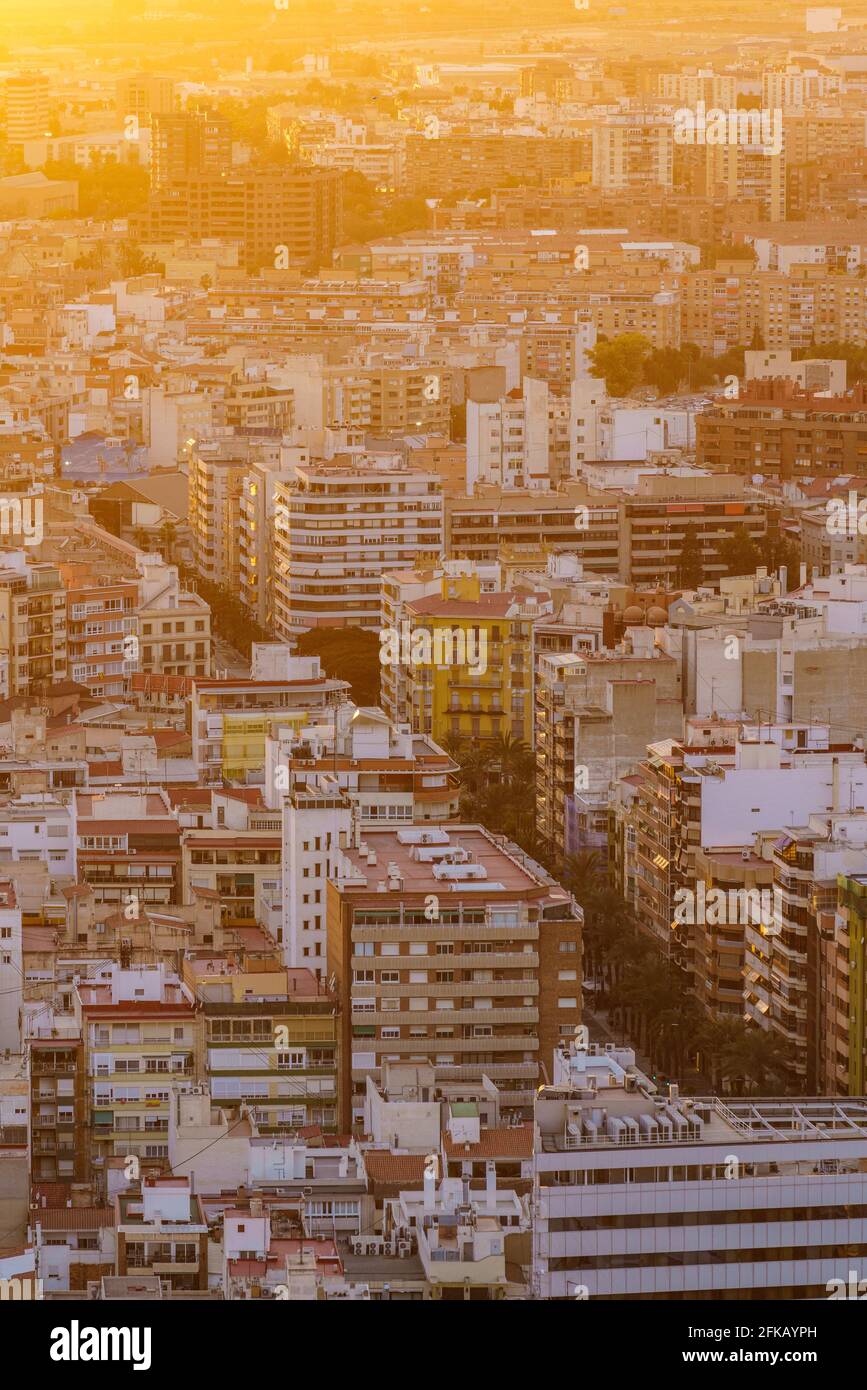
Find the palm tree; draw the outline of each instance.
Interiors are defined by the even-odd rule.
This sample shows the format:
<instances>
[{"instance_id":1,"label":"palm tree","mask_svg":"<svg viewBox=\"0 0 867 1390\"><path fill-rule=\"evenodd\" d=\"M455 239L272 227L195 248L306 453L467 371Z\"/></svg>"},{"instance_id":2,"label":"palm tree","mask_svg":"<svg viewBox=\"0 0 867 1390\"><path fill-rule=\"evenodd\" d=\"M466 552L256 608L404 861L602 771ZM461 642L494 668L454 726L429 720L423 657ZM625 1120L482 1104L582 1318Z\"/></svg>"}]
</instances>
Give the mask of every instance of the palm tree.
<instances>
[{"instance_id":1,"label":"palm tree","mask_svg":"<svg viewBox=\"0 0 867 1390\"><path fill-rule=\"evenodd\" d=\"M724 1078L741 1083L741 1088L746 1092L763 1093L770 1087L776 1093L789 1091L791 1084L791 1048L772 1031L766 1031L751 1024L740 1023L723 1055L722 1061Z\"/></svg>"},{"instance_id":2,"label":"palm tree","mask_svg":"<svg viewBox=\"0 0 867 1390\"><path fill-rule=\"evenodd\" d=\"M502 780L507 780L522 766L526 766L526 760L532 757L528 746L521 740L515 740L510 733L504 733L499 735L488 744L490 756L491 769L497 768Z\"/></svg>"},{"instance_id":3,"label":"palm tree","mask_svg":"<svg viewBox=\"0 0 867 1390\"><path fill-rule=\"evenodd\" d=\"M466 745L464 737L459 734L448 732L440 741L440 745L449 755L455 762L461 763L466 750Z\"/></svg>"}]
</instances>

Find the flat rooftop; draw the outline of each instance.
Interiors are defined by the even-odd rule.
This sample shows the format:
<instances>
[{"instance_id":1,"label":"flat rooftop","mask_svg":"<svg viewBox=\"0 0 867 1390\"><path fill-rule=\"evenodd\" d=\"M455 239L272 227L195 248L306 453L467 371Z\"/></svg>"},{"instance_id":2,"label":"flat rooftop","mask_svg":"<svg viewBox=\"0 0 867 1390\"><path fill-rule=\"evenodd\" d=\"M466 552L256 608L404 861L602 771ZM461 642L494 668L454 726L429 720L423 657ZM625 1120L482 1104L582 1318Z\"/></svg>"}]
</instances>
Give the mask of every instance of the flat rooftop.
<instances>
[{"instance_id":1,"label":"flat rooftop","mask_svg":"<svg viewBox=\"0 0 867 1390\"><path fill-rule=\"evenodd\" d=\"M367 854L354 847L343 851L358 875L350 884L344 879L344 886L376 892L378 883L388 882L390 865L395 867L402 881L399 891L404 894L448 893L452 891L483 897L488 893L503 893L531 898L549 895L550 888L499 846L483 828L477 825L449 826L447 831L435 826L425 826L364 830L360 843L367 846ZM376 864L368 863L369 852L376 854Z\"/></svg>"}]
</instances>

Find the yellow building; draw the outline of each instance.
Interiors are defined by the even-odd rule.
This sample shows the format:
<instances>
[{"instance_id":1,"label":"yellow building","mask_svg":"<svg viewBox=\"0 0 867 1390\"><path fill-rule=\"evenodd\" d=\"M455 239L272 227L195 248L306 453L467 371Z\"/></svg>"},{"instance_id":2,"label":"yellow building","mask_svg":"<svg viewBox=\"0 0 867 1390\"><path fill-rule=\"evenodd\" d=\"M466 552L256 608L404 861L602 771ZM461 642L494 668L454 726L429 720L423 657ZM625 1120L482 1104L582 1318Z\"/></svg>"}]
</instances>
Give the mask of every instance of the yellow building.
<instances>
[{"instance_id":1,"label":"yellow building","mask_svg":"<svg viewBox=\"0 0 867 1390\"><path fill-rule=\"evenodd\" d=\"M532 733L532 628L534 620L549 613L552 605L547 595L481 592L479 576L443 576L440 593L410 601L405 605L405 618L394 632L385 629L381 658L383 665L396 660L406 671L405 716L418 732L430 734L438 743L451 736L470 739L475 742L505 735L530 744Z\"/></svg>"},{"instance_id":2,"label":"yellow building","mask_svg":"<svg viewBox=\"0 0 867 1390\"><path fill-rule=\"evenodd\" d=\"M310 969L285 969L275 954L267 952L223 955L219 952L197 952L184 961L184 982L195 997L201 1029L197 1062L199 1074L206 1078L214 1106L231 1108L244 1099L251 1107L260 1135L316 1123L332 1133L337 1127L338 1019L334 996Z\"/></svg>"}]
</instances>

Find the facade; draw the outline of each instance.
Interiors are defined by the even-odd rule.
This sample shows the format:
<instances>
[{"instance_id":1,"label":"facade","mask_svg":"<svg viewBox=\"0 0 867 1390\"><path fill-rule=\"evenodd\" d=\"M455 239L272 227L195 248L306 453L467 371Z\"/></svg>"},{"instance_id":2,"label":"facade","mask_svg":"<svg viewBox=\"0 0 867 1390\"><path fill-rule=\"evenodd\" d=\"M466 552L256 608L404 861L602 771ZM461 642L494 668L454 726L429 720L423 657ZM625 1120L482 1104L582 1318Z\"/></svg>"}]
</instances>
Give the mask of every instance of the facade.
<instances>
[{"instance_id":1,"label":"facade","mask_svg":"<svg viewBox=\"0 0 867 1390\"><path fill-rule=\"evenodd\" d=\"M863 1159L866 1140L863 1103L773 1099L721 1101L718 1097L680 1097L675 1085L667 1096L656 1094L634 1064L634 1052L592 1049L562 1056L554 1086L540 1088L535 1110L538 1137L535 1165L537 1216L534 1238L534 1267L538 1297L549 1298L696 1300L745 1299L819 1299L827 1297L833 1279L846 1283L850 1266L863 1273ZM783 1245L783 1228L792 1235Z\"/></svg>"},{"instance_id":2,"label":"facade","mask_svg":"<svg viewBox=\"0 0 867 1390\"><path fill-rule=\"evenodd\" d=\"M195 680L190 708L193 757L201 781L205 784L226 781L262 783L267 735L277 725L299 728L320 718L347 698L349 683L322 675L319 657L287 657L284 679Z\"/></svg>"},{"instance_id":3,"label":"facade","mask_svg":"<svg viewBox=\"0 0 867 1390\"><path fill-rule=\"evenodd\" d=\"M408 468L396 460L378 464L376 458L364 461L295 467L292 483L276 482L272 580L275 630L284 640L316 626L350 625L376 630L381 626L380 576L383 569L412 564L420 553L439 554L443 541L441 484L434 474Z\"/></svg>"},{"instance_id":4,"label":"facade","mask_svg":"<svg viewBox=\"0 0 867 1390\"><path fill-rule=\"evenodd\" d=\"M162 965L122 968L112 964L74 986L73 1009L83 1037L88 1104L91 1111L89 1172L100 1171L114 1158L136 1159L131 1172L159 1171L167 1159L168 1110L173 1087L190 1088L194 1074L195 1019L193 1001L188 989Z\"/></svg>"},{"instance_id":5,"label":"facade","mask_svg":"<svg viewBox=\"0 0 867 1390\"><path fill-rule=\"evenodd\" d=\"M502 734L529 746L532 740L532 630L534 621L551 610L548 595L482 592L478 575L442 578L440 593L407 602L405 625L398 635L402 641L396 658L405 665L406 699L405 715L414 729L441 742L449 737L493 741Z\"/></svg>"},{"instance_id":6,"label":"facade","mask_svg":"<svg viewBox=\"0 0 867 1390\"><path fill-rule=\"evenodd\" d=\"M17 696L63 681L68 673L66 594L58 568L49 564L27 564L22 552L6 552L0 574L0 644L9 654L9 693Z\"/></svg>"},{"instance_id":7,"label":"facade","mask_svg":"<svg viewBox=\"0 0 867 1390\"><path fill-rule=\"evenodd\" d=\"M502 1105L522 1114L539 1079L548 1073L560 1037L571 1036L581 1016L581 914L571 897L551 881L543 881L480 827L451 826L448 830L412 826L397 831L370 829L339 853L337 869L327 884L328 968L341 1001L342 1123L348 1125L362 1106L364 1076L377 1073L385 1061L432 1060L443 1080L493 1078L502 1092Z\"/></svg>"},{"instance_id":8,"label":"facade","mask_svg":"<svg viewBox=\"0 0 867 1390\"><path fill-rule=\"evenodd\" d=\"M337 1128L338 1027L334 998L309 969L283 969L275 955L245 956L239 960L203 952L184 961L184 978L195 998L200 1032L197 1070L206 1080L212 1105L230 1117L241 1101L247 1104L260 1134L288 1135L311 1124L333 1133ZM193 1136L175 1127L173 1161L182 1161L188 1149L194 1153Z\"/></svg>"}]
</instances>

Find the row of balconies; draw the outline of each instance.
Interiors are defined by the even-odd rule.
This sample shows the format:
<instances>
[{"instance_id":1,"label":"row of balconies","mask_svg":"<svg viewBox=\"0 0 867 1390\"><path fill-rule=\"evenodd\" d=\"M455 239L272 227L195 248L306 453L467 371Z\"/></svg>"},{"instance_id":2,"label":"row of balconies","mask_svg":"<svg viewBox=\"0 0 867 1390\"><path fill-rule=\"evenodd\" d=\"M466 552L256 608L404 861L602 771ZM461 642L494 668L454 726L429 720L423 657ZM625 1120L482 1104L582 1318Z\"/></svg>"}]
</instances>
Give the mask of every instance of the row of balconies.
<instances>
[{"instance_id":1,"label":"row of balconies","mask_svg":"<svg viewBox=\"0 0 867 1390\"><path fill-rule=\"evenodd\" d=\"M483 981L466 980L462 982L439 982L435 981L416 983L405 981L397 984L369 983L353 983L353 996L360 998L368 997L367 993L389 999L414 996L455 997L471 994L486 996L512 995L521 996L538 994L539 987L538 980L534 978L529 980L518 979Z\"/></svg>"},{"instance_id":2,"label":"row of balconies","mask_svg":"<svg viewBox=\"0 0 867 1390\"><path fill-rule=\"evenodd\" d=\"M465 1007L447 1010L376 1012L353 1009L351 1019L353 1025L373 1024L379 1026L437 1024L444 1026L459 1024L497 1025L519 1023L538 1023L538 1010L533 1007L524 1007L507 1009Z\"/></svg>"},{"instance_id":3,"label":"row of balconies","mask_svg":"<svg viewBox=\"0 0 867 1390\"><path fill-rule=\"evenodd\" d=\"M488 1052L497 1054L539 1052L539 1038L527 1035L498 1035L473 1038L454 1037L385 1039L381 1038L352 1038L355 1044L367 1042L370 1050L377 1050L380 1054L401 1053L449 1053L454 1054L480 1052ZM510 1065L505 1064L504 1076L516 1074ZM484 1071L489 1074L488 1065L483 1063ZM521 1055L517 1060L523 1063L525 1058ZM443 1023L441 1016L436 1022Z\"/></svg>"},{"instance_id":4,"label":"row of balconies","mask_svg":"<svg viewBox=\"0 0 867 1390\"><path fill-rule=\"evenodd\" d=\"M525 952L521 951L475 952L470 950L446 955L405 955L394 957L353 955L350 959L350 965L353 970L368 970L372 968L429 971L453 969L467 970L472 968L493 969L501 968L516 969L537 969L540 957L536 951Z\"/></svg>"}]
</instances>

